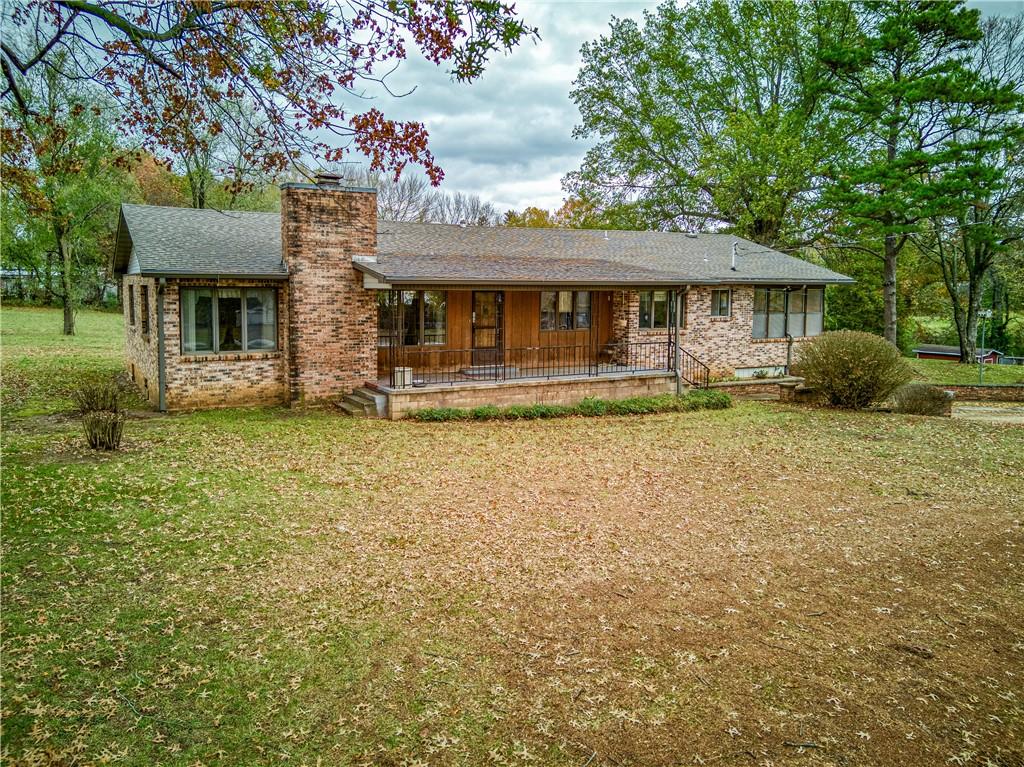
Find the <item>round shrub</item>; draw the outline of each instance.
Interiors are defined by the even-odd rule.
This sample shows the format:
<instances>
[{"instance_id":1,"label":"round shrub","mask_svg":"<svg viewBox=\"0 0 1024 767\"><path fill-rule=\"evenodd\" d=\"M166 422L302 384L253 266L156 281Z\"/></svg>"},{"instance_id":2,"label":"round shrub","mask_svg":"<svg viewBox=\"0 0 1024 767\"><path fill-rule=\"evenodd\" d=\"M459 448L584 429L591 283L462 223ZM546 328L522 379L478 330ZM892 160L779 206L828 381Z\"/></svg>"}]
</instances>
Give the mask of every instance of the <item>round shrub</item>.
<instances>
[{"instance_id":1,"label":"round shrub","mask_svg":"<svg viewBox=\"0 0 1024 767\"><path fill-rule=\"evenodd\" d=\"M912 378L914 372L896 347L881 337L865 332L844 330L827 333L800 347L792 372L804 378L807 386L813 389L821 400L834 408L861 409L883 400Z\"/></svg>"},{"instance_id":2,"label":"round shrub","mask_svg":"<svg viewBox=\"0 0 1024 767\"><path fill-rule=\"evenodd\" d=\"M944 416L949 413L950 395L939 387L921 383L911 383L898 388L893 394L891 399L893 411L898 413L931 416Z\"/></svg>"}]
</instances>

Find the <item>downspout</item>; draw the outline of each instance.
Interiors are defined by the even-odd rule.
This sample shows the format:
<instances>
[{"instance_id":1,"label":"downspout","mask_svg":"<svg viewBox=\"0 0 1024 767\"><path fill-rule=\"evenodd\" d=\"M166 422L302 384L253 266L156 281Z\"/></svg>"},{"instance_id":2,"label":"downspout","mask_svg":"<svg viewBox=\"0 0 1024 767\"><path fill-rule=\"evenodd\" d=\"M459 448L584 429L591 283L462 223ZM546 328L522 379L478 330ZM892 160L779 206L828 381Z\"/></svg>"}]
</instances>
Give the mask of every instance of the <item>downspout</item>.
<instances>
[{"instance_id":1,"label":"downspout","mask_svg":"<svg viewBox=\"0 0 1024 767\"><path fill-rule=\"evenodd\" d=\"M794 340L792 335L788 331L786 335L787 341L787 360L785 370L785 375L789 376L792 360L792 351Z\"/></svg>"},{"instance_id":2,"label":"downspout","mask_svg":"<svg viewBox=\"0 0 1024 767\"><path fill-rule=\"evenodd\" d=\"M680 324L682 309L682 293L678 288L674 296L675 307L674 328L674 363L676 387L676 392L677 396L681 396L683 392L681 369L680 328Z\"/></svg>"},{"instance_id":3,"label":"downspout","mask_svg":"<svg viewBox=\"0 0 1024 767\"><path fill-rule=\"evenodd\" d=\"M158 346L158 408L160 412L166 412L166 377L164 313L164 297L166 286L166 278L160 277L157 289L157 318L158 330L157 334Z\"/></svg>"}]
</instances>

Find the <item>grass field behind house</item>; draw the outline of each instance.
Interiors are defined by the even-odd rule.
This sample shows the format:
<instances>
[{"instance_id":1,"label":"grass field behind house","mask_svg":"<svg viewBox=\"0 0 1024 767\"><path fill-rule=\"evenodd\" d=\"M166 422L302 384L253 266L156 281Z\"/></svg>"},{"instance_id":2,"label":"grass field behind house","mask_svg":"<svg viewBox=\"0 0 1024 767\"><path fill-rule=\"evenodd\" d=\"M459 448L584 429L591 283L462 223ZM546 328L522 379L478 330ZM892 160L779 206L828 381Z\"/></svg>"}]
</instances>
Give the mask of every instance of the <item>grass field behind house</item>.
<instances>
[{"instance_id":1,"label":"grass field behind house","mask_svg":"<svg viewBox=\"0 0 1024 767\"><path fill-rule=\"evenodd\" d=\"M953 384L970 385L979 383L979 366L975 364L963 364L941 360L914 359L910 361L919 380L939 385L944 384ZM982 381L985 384L1024 384L1024 366L1014 365L993 365L985 364Z\"/></svg>"},{"instance_id":2,"label":"grass field behind house","mask_svg":"<svg viewBox=\"0 0 1024 767\"><path fill-rule=\"evenodd\" d=\"M58 313L4 312L2 707L4 764L253 765L1019 765L1024 763L1024 428L957 420L834 412L768 403L742 403L728 411L511 423L395 423L281 409L238 409L129 421L123 451L103 455L84 450L78 424L58 413L75 378L115 371L120 361L118 318L82 314L82 336L54 340ZM8 392L12 358L26 392Z\"/></svg>"},{"instance_id":3,"label":"grass field behind house","mask_svg":"<svg viewBox=\"0 0 1024 767\"><path fill-rule=\"evenodd\" d=\"M0 315L0 363L2 367L3 385L0 389L0 404L6 417L46 414L70 409L72 392L78 383L108 379L124 370L123 340L123 322L120 314L85 310L78 312L75 337L62 335L63 321L61 312L51 308L4 308ZM128 405L142 407L142 400L129 398Z\"/></svg>"}]
</instances>

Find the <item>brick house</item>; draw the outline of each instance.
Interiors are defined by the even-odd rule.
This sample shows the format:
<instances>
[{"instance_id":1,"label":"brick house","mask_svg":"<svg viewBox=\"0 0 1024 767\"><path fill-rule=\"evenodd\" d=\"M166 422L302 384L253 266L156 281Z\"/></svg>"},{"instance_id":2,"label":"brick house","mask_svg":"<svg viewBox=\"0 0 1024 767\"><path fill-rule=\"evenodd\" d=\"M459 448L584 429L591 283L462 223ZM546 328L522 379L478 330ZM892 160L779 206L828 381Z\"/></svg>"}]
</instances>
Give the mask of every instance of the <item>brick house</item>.
<instances>
[{"instance_id":1,"label":"brick house","mask_svg":"<svg viewBox=\"0 0 1024 767\"><path fill-rule=\"evenodd\" d=\"M316 184L284 183L280 214L122 205L115 249L115 269L122 274L127 364L131 377L160 410L336 401L347 410L398 417L414 407L541 402L570 403L588 396L614 398L706 385L710 376L746 376L760 370L783 372L795 344L822 332L825 284L852 282L844 276L731 235L478 227L377 221L375 190L342 186L323 175Z\"/></svg>"}]
</instances>

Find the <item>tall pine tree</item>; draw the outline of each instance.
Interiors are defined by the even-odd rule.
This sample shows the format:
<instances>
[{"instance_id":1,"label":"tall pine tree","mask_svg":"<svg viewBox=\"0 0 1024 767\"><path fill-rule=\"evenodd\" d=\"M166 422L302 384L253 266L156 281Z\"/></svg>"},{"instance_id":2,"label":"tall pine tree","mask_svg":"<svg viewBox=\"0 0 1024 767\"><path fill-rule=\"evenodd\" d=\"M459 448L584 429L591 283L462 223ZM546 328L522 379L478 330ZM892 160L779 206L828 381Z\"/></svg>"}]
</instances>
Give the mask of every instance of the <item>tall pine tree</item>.
<instances>
[{"instance_id":1,"label":"tall pine tree","mask_svg":"<svg viewBox=\"0 0 1024 767\"><path fill-rule=\"evenodd\" d=\"M962 0L870 0L859 5L859 33L824 51L823 59L835 76L836 108L852 118L854 129L850 140L854 153L832 170L822 201L835 217L837 228L850 237L882 239L884 329L887 340L897 342L897 268L899 256L912 235L928 225L930 219L961 206L972 197L972 185L979 193L999 182L998 174L977 163L977 132L970 130L983 114L1015 109L1015 95L984 77L975 64L971 52L981 37L978 11L964 7Z\"/></svg>"}]
</instances>

